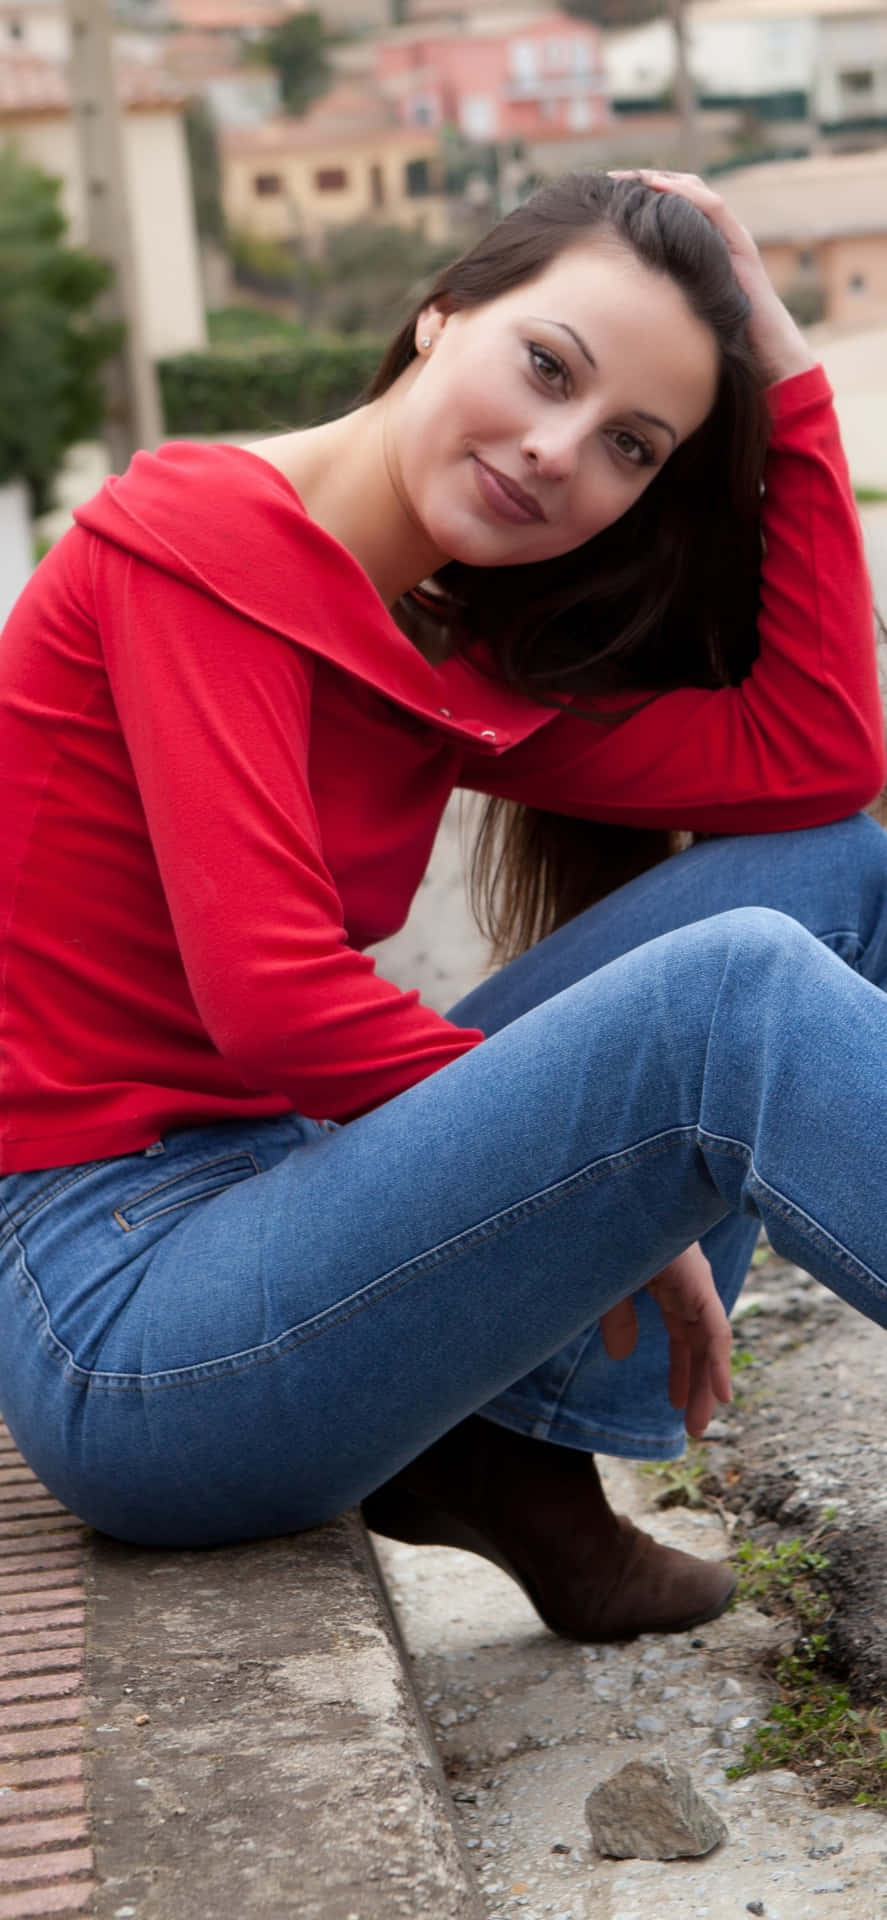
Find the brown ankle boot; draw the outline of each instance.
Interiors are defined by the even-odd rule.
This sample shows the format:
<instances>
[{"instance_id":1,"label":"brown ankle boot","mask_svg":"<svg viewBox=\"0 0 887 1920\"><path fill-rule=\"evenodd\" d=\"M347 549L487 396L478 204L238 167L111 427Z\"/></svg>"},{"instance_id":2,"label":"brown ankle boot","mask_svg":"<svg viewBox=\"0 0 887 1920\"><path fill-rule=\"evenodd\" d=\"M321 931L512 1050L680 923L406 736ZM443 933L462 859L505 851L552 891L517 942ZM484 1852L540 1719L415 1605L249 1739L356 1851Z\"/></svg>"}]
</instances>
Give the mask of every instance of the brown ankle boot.
<instances>
[{"instance_id":1,"label":"brown ankle boot","mask_svg":"<svg viewBox=\"0 0 887 1920\"><path fill-rule=\"evenodd\" d=\"M609 1508L591 1454L518 1434L475 1414L450 1431L361 1504L367 1527L380 1534L415 1544L450 1545L479 1554L498 1565L523 1587L543 1621L555 1632L587 1643L626 1639L643 1632L682 1631L715 1618L726 1606L737 1584L730 1566L665 1547Z\"/></svg>"}]
</instances>

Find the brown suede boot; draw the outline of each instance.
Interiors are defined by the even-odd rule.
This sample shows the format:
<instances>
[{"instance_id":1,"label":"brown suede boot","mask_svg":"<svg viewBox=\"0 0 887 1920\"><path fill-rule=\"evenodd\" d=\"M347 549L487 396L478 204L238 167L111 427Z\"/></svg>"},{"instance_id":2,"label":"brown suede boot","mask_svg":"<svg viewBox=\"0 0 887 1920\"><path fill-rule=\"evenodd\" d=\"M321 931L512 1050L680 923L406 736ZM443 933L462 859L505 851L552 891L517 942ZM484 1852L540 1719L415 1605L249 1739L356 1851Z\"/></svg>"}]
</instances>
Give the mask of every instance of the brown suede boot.
<instances>
[{"instance_id":1,"label":"brown suede boot","mask_svg":"<svg viewBox=\"0 0 887 1920\"><path fill-rule=\"evenodd\" d=\"M737 1582L727 1563L705 1560L662 1545L609 1508L591 1454L519 1434L473 1414L363 1501L362 1512L370 1530L412 1544L450 1545L483 1555L521 1584L543 1621L555 1632L587 1643L627 1639L644 1632L682 1631L716 1618L727 1605Z\"/></svg>"}]
</instances>

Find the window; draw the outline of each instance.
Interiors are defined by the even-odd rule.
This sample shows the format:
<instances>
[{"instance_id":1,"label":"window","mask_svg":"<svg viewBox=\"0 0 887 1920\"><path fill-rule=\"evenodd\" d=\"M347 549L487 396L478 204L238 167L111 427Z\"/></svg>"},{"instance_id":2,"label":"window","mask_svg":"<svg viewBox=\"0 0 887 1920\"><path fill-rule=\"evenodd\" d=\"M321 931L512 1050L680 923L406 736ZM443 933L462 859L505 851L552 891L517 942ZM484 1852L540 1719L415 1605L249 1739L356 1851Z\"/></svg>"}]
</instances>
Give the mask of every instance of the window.
<instances>
[{"instance_id":1,"label":"window","mask_svg":"<svg viewBox=\"0 0 887 1920\"><path fill-rule=\"evenodd\" d=\"M279 174L269 173L263 173L255 176L253 182L254 191L257 196L269 196L281 193L283 189L283 180Z\"/></svg>"},{"instance_id":2,"label":"window","mask_svg":"<svg viewBox=\"0 0 887 1920\"><path fill-rule=\"evenodd\" d=\"M508 55L510 68L516 79L525 83L532 83L536 77L536 48L532 41L516 41L510 45Z\"/></svg>"},{"instance_id":3,"label":"window","mask_svg":"<svg viewBox=\"0 0 887 1920\"><path fill-rule=\"evenodd\" d=\"M845 93L857 95L871 94L874 90L874 71L870 69L846 70L839 74L840 84Z\"/></svg>"},{"instance_id":4,"label":"window","mask_svg":"<svg viewBox=\"0 0 887 1920\"><path fill-rule=\"evenodd\" d=\"M854 293L863 293L866 289L866 279L864 275L858 272L850 275L848 279L848 289Z\"/></svg>"},{"instance_id":5,"label":"window","mask_svg":"<svg viewBox=\"0 0 887 1920\"><path fill-rule=\"evenodd\" d=\"M481 141L493 138L495 131L494 103L490 95L475 95L464 97L460 107L461 131L470 139Z\"/></svg>"},{"instance_id":6,"label":"window","mask_svg":"<svg viewBox=\"0 0 887 1920\"><path fill-rule=\"evenodd\" d=\"M313 178L315 189L319 192L343 191L348 186L348 176L345 169L338 167L316 169Z\"/></svg>"},{"instance_id":7,"label":"window","mask_svg":"<svg viewBox=\"0 0 887 1920\"><path fill-rule=\"evenodd\" d=\"M407 109L407 116L410 124L417 126L435 126L438 121L437 103L435 98L430 95L417 94L410 99Z\"/></svg>"},{"instance_id":8,"label":"window","mask_svg":"<svg viewBox=\"0 0 887 1920\"><path fill-rule=\"evenodd\" d=\"M24 38L24 27L23 23L20 19L14 18L8 22L8 34L10 39L16 40L20 40Z\"/></svg>"},{"instance_id":9,"label":"window","mask_svg":"<svg viewBox=\"0 0 887 1920\"><path fill-rule=\"evenodd\" d=\"M431 187L429 163L425 157L406 161L404 172L405 191L408 197L421 197L430 193Z\"/></svg>"},{"instance_id":10,"label":"window","mask_svg":"<svg viewBox=\"0 0 887 1920\"><path fill-rule=\"evenodd\" d=\"M798 251L797 258L797 263L798 267L805 270L810 269L814 266L814 251L810 248L803 248Z\"/></svg>"},{"instance_id":11,"label":"window","mask_svg":"<svg viewBox=\"0 0 887 1920\"><path fill-rule=\"evenodd\" d=\"M371 203L374 209L382 208L385 201L385 187L383 171L381 165L373 162L370 167L369 178Z\"/></svg>"}]
</instances>

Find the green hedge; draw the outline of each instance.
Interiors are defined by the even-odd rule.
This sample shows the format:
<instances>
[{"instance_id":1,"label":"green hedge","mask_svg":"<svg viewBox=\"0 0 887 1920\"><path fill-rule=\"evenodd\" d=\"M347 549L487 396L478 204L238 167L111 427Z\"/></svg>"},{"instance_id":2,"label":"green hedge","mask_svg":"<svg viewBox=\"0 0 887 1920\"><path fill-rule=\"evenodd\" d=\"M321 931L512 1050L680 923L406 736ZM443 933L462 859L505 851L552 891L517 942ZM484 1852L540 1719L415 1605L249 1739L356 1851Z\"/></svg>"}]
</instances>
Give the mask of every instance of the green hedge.
<instances>
[{"instance_id":1,"label":"green hedge","mask_svg":"<svg viewBox=\"0 0 887 1920\"><path fill-rule=\"evenodd\" d=\"M343 412L355 403L382 358L383 343L371 340L315 340L299 345L261 348L250 353L213 351L178 355L159 362L158 372L167 432L174 435L275 431L315 424Z\"/></svg>"}]
</instances>

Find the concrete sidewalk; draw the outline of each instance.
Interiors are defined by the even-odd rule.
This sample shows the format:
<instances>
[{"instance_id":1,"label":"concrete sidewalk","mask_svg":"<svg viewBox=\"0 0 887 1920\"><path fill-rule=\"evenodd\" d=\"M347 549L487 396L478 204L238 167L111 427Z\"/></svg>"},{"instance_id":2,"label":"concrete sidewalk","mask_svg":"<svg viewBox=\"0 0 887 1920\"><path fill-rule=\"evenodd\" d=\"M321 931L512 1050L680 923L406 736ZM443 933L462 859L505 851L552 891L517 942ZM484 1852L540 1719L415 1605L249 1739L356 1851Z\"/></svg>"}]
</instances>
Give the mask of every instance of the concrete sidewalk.
<instances>
[{"instance_id":1,"label":"concrete sidewalk","mask_svg":"<svg viewBox=\"0 0 887 1920\"><path fill-rule=\"evenodd\" d=\"M305 1535L205 1553L164 1553L123 1547L83 1528L44 1491L0 1428L0 1920L57 1914L94 1914L104 1920L284 1920L418 1920L478 1920L483 1911L472 1870L454 1825L448 1791L364 1527L355 1513Z\"/></svg>"}]
</instances>

